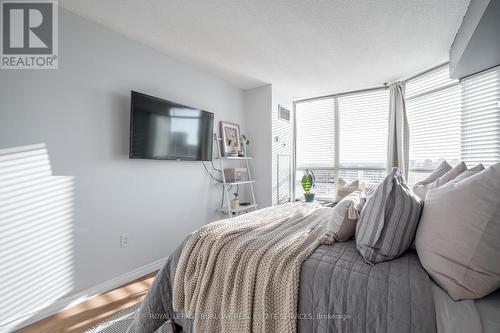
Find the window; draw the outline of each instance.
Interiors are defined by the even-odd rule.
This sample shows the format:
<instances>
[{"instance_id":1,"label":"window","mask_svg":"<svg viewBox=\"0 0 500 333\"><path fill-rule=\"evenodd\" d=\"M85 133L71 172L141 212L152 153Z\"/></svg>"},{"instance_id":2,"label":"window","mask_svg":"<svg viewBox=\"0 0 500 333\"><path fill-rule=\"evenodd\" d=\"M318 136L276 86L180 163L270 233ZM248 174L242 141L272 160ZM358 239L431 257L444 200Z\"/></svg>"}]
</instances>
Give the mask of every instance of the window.
<instances>
[{"instance_id":1,"label":"window","mask_svg":"<svg viewBox=\"0 0 500 333\"><path fill-rule=\"evenodd\" d=\"M387 144L389 104L389 90L380 89L367 92L296 102L296 197L301 197L303 192L300 185L300 181L305 170L309 169L314 172L316 180L315 193L319 199L332 199L335 195L335 183L336 174L347 182L360 178L369 184L375 184L382 180L386 172Z\"/></svg>"},{"instance_id":2,"label":"window","mask_svg":"<svg viewBox=\"0 0 500 333\"><path fill-rule=\"evenodd\" d=\"M408 81L406 85L406 106L410 130L409 173L409 184L413 184L424 178L446 159L453 166L464 160L470 168L479 163L489 166L500 161L500 67L495 68L459 81L450 79L448 64L422 74ZM349 182L360 178L370 185L380 182L386 174L388 123L390 92L385 89L376 89L367 92L346 94L324 98L296 102L296 152L295 156L296 168L296 196L300 198L303 193L299 183L305 169L311 169L315 173L317 185L315 191L319 199L332 199L335 194L334 180L339 177Z\"/></svg>"},{"instance_id":3,"label":"window","mask_svg":"<svg viewBox=\"0 0 500 333\"><path fill-rule=\"evenodd\" d=\"M424 178L445 159L453 165L463 161L470 167L482 162L486 166L500 161L500 111L497 104L500 99L500 68L487 71L465 79L461 82L449 79L448 66L446 65L421 75L407 83L406 92L407 112L410 130L410 166L409 183L412 184Z\"/></svg>"},{"instance_id":4,"label":"window","mask_svg":"<svg viewBox=\"0 0 500 333\"><path fill-rule=\"evenodd\" d=\"M316 185L315 192L319 198L326 198L334 196L334 188L333 183L334 179L335 157L335 102L333 98L325 98L315 100L300 102L296 104L296 191L297 194L303 193L300 187L300 181L306 168L312 170L316 177Z\"/></svg>"},{"instance_id":5,"label":"window","mask_svg":"<svg viewBox=\"0 0 500 333\"><path fill-rule=\"evenodd\" d=\"M373 184L379 183L386 176L387 158L388 126L389 106L389 90L378 90L369 93L346 95L338 98L339 120L339 161L340 165L339 176L347 182L351 182L356 179L363 179L366 183Z\"/></svg>"},{"instance_id":6,"label":"window","mask_svg":"<svg viewBox=\"0 0 500 333\"><path fill-rule=\"evenodd\" d=\"M472 166L482 162L486 166L496 163L500 161L500 106L496 103L500 103L500 67L486 72L467 79L463 80L462 85L462 107L461 122L462 126L461 139L461 159Z\"/></svg>"},{"instance_id":7,"label":"window","mask_svg":"<svg viewBox=\"0 0 500 333\"><path fill-rule=\"evenodd\" d=\"M408 82L406 86L406 104L410 133L409 170L409 183L413 184L424 178L434 170L442 161L446 160L452 164L457 164L460 159L460 139L461 123L460 119L461 101L461 94L459 81L449 79L448 65L424 74Z\"/></svg>"}]
</instances>

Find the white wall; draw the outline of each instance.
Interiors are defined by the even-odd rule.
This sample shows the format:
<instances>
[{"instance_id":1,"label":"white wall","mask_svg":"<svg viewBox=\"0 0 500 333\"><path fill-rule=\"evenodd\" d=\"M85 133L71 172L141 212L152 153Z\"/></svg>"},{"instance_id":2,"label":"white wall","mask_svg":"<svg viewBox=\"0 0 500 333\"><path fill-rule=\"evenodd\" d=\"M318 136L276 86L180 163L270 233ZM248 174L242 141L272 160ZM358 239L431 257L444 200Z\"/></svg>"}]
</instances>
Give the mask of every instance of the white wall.
<instances>
[{"instance_id":1,"label":"white wall","mask_svg":"<svg viewBox=\"0 0 500 333\"><path fill-rule=\"evenodd\" d=\"M255 157L251 162L252 175L256 180L255 187L256 201L260 204L260 208L267 207L272 205L272 129L271 121L272 99L272 85L267 85L253 89L244 91L245 125L246 129L245 133L251 142L248 148L249 155Z\"/></svg>"},{"instance_id":2,"label":"white wall","mask_svg":"<svg viewBox=\"0 0 500 333\"><path fill-rule=\"evenodd\" d=\"M244 93L226 82L171 59L149 48L60 8L60 68L56 70L22 70L0 70L0 149L37 143L47 144L54 175L74 176L76 182L73 248L73 293L108 280L142 266L168 256L188 233L216 217L215 211L220 199L220 191L205 173L201 162L189 162L138 160L128 160L129 114L130 90L135 90L213 112L216 117L216 129L220 119L244 124ZM245 92L245 106L258 113L270 110L270 105L258 107L252 103L252 95L268 91ZM246 131L252 139L256 148L270 140L270 134L260 137L260 132ZM121 250L119 236L124 233L130 234L129 247ZM265 203L270 201L267 187L258 190ZM262 153L270 167L270 144L269 149ZM256 170L256 178L260 177L261 167Z\"/></svg>"},{"instance_id":3,"label":"white wall","mask_svg":"<svg viewBox=\"0 0 500 333\"><path fill-rule=\"evenodd\" d=\"M257 88L244 91L244 100L246 133L251 141L248 149L250 155L254 157L250 164L256 181L255 187L257 200L261 208L282 203L278 201L278 180L281 181L280 197L283 197L283 192L288 189L283 180L287 178L284 172L288 168L283 168L283 162L289 161L293 167L293 97L281 89L272 85L266 85ZM292 118L289 123L278 119L278 105L282 105L292 111ZM278 155L281 155L280 173L278 178ZM275 142L275 137L279 137L279 142ZM285 154L290 159L283 158ZM287 170L291 172L291 167Z\"/></svg>"},{"instance_id":4,"label":"white wall","mask_svg":"<svg viewBox=\"0 0 500 333\"><path fill-rule=\"evenodd\" d=\"M294 132L294 120L293 99L292 95L273 85L272 92L272 172L273 185L272 188L272 201L273 205L280 204L293 198L292 191L293 182L292 175L294 165L293 158ZM280 105L290 111L290 120L288 121L278 118L278 108Z\"/></svg>"}]
</instances>

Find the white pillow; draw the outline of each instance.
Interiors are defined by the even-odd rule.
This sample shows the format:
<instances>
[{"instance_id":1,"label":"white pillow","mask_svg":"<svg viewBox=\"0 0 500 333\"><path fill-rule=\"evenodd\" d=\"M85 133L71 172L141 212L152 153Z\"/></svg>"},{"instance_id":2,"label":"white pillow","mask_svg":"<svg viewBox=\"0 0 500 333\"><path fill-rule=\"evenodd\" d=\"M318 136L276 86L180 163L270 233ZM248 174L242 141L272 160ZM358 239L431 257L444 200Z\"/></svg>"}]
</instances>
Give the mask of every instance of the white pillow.
<instances>
[{"instance_id":1,"label":"white pillow","mask_svg":"<svg viewBox=\"0 0 500 333\"><path fill-rule=\"evenodd\" d=\"M416 247L421 263L434 280L455 300L466 299L479 299L500 287L500 162L485 170L456 183L447 185L429 192L425 204L416 236Z\"/></svg>"},{"instance_id":2,"label":"white pillow","mask_svg":"<svg viewBox=\"0 0 500 333\"><path fill-rule=\"evenodd\" d=\"M323 242L325 245L334 241L346 241L350 239L354 236L356 228L356 223L359 218L362 208L366 200L366 194L362 191L355 191L345 197L333 207L332 215L329 222L326 226L326 237Z\"/></svg>"}]
</instances>

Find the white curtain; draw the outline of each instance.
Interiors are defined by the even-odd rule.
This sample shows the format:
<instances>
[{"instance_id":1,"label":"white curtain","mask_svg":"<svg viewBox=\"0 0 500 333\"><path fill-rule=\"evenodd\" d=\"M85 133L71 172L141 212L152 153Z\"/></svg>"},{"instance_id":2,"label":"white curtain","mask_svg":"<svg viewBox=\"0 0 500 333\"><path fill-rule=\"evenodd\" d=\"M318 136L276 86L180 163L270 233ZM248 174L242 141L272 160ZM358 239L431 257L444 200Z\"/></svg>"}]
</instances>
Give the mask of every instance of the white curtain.
<instances>
[{"instance_id":1,"label":"white curtain","mask_svg":"<svg viewBox=\"0 0 500 333\"><path fill-rule=\"evenodd\" d=\"M388 146L387 167L390 171L393 167L397 167L401 169L406 180L408 179L409 165L409 127L406 113L405 98L405 82L394 82L389 85L390 93L390 104L389 125Z\"/></svg>"}]
</instances>

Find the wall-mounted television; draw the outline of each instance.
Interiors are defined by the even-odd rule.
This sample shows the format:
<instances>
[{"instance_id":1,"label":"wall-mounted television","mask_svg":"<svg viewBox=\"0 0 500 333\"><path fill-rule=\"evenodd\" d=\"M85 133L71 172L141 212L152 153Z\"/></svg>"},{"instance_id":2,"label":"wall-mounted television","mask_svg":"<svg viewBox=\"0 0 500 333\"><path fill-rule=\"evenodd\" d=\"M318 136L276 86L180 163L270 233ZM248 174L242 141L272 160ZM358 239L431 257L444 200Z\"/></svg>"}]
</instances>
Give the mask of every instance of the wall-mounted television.
<instances>
[{"instance_id":1,"label":"wall-mounted television","mask_svg":"<svg viewBox=\"0 0 500 333\"><path fill-rule=\"evenodd\" d=\"M175 103L167 100L132 91L131 98L130 136L129 155L131 159L185 160L190 161L208 161L212 159L214 114L209 112Z\"/></svg>"}]
</instances>

